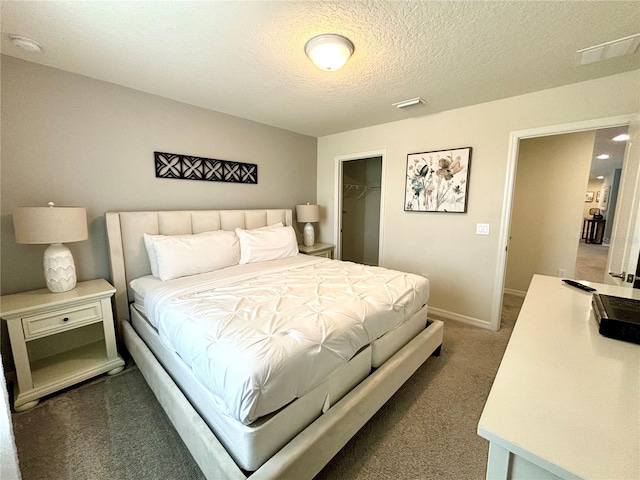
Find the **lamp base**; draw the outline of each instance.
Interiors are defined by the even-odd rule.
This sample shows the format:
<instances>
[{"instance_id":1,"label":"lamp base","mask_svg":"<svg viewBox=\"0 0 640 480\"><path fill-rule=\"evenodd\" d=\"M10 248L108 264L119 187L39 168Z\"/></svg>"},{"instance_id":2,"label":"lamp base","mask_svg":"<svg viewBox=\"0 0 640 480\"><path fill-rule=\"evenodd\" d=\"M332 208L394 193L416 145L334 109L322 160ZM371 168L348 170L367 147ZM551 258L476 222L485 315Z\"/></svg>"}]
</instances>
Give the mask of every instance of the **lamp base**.
<instances>
[{"instance_id":1,"label":"lamp base","mask_svg":"<svg viewBox=\"0 0 640 480\"><path fill-rule=\"evenodd\" d=\"M60 243L51 244L45 251L43 261L45 278L48 289L52 292L57 293L65 292L74 289L77 281L74 260L71 251L64 245Z\"/></svg>"},{"instance_id":2,"label":"lamp base","mask_svg":"<svg viewBox=\"0 0 640 480\"><path fill-rule=\"evenodd\" d=\"M309 222L308 221L303 228L303 243L304 245L309 247L314 245L315 243L315 233L313 225Z\"/></svg>"}]
</instances>

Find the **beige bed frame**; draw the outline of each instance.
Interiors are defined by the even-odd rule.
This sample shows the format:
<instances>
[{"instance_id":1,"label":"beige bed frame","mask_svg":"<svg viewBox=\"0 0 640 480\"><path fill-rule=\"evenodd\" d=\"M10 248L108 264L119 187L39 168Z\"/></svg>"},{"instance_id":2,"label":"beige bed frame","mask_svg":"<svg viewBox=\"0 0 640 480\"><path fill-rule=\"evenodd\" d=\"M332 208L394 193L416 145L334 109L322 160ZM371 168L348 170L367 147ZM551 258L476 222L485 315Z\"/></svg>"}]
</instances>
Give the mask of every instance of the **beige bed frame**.
<instances>
[{"instance_id":1,"label":"beige bed frame","mask_svg":"<svg viewBox=\"0 0 640 480\"><path fill-rule=\"evenodd\" d=\"M247 475L236 464L157 359L131 326L129 306L134 299L128 281L151 273L142 234L188 234L216 230L233 230L237 228L256 228L281 222L285 225L292 225L292 212L289 208L268 210L210 210L176 211L114 212L105 213L111 263L112 280L117 291L115 298L119 336L171 421L207 479L246 479ZM438 353L443 337L443 322L433 321L418 335L286 445L251 475L251 479L294 478L298 479L313 478L424 362L433 352Z\"/></svg>"}]
</instances>

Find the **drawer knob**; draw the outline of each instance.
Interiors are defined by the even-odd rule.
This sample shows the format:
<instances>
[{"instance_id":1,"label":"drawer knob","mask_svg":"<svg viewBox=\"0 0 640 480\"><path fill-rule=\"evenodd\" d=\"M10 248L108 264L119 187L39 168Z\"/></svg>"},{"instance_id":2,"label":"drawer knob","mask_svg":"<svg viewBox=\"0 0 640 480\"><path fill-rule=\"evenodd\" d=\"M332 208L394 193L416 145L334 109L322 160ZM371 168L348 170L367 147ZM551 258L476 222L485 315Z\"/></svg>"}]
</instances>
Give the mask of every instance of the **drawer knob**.
<instances>
[{"instance_id":1,"label":"drawer knob","mask_svg":"<svg viewBox=\"0 0 640 480\"><path fill-rule=\"evenodd\" d=\"M69 321L69 317L64 317L63 320L63 322L65 322Z\"/></svg>"}]
</instances>

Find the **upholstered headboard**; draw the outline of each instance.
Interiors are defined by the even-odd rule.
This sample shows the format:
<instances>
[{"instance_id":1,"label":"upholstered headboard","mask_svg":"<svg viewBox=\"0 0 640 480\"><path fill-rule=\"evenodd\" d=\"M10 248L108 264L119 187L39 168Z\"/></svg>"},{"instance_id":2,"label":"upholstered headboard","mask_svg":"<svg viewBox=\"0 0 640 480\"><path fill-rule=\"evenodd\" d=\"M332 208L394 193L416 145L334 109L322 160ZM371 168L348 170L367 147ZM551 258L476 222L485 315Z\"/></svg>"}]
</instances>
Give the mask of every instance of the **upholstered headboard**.
<instances>
[{"instance_id":1,"label":"upholstered headboard","mask_svg":"<svg viewBox=\"0 0 640 480\"><path fill-rule=\"evenodd\" d=\"M220 230L232 231L236 228L251 229L275 224L281 222L286 226L292 225L292 209L265 209L263 210L215 210L169 211L107 212L105 216L109 246L112 281L117 291L115 298L117 319L121 321L129 319L129 304L133 299L133 293L128 285L131 280L151 273L150 266L144 243L144 234L162 234L166 235L189 234Z\"/></svg>"}]
</instances>

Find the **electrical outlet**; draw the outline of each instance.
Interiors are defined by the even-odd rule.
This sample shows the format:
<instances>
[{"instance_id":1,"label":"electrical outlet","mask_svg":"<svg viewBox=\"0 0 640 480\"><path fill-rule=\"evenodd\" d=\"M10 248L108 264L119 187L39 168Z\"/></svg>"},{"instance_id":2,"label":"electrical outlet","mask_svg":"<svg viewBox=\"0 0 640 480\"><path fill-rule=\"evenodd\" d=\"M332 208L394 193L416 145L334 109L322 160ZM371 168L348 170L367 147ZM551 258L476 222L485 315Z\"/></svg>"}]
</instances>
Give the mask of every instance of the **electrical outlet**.
<instances>
[{"instance_id":1,"label":"electrical outlet","mask_svg":"<svg viewBox=\"0 0 640 480\"><path fill-rule=\"evenodd\" d=\"M562 278L566 277L566 269L558 269L558 277Z\"/></svg>"},{"instance_id":2,"label":"electrical outlet","mask_svg":"<svg viewBox=\"0 0 640 480\"><path fill-rule=\"evenodd\" d=\"M476 227L476 234L481 235L489 235L490 231L490 224L480 223L478 223Z\"/></svg>"},{"instance_id":3,"label":"electrical outlet","mask_svg":"<svg viewBox=\"0 0 640 480\"><path fill-rule=\"evenodd\" d=\"M627 274L626 281L628 283L633 283L635 278L634 274Z\"/></svg>"}]
</instances>

